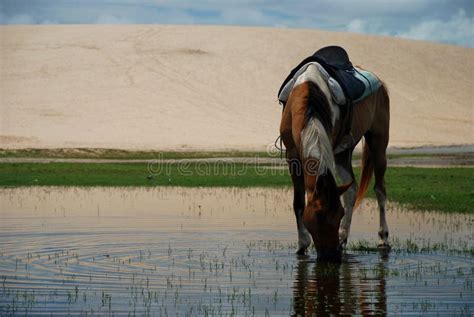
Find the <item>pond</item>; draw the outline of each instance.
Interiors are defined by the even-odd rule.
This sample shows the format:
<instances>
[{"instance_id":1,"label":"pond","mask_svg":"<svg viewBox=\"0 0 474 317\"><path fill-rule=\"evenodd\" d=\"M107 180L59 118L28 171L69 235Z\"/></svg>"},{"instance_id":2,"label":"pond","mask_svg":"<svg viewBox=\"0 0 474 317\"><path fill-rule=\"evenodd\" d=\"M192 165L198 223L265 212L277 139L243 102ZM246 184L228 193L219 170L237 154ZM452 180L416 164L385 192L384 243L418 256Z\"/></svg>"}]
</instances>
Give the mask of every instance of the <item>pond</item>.
<instances>
[{"instance_id":1,"label":"pond","mask_svg":"<svg viewBox=\"0 0 474 317\"><path fill-rule=\"evenodd\" d=\"M220 316L224 315L255 316L387 314L470 315L474 310L474 266L473 237L474 215L413 211L388 203L387 216L393 248L389 253L376 251L378 220L377 206L372 200L366 200L354 214L349 247L340 265L317 263L314 249L305 257L295 256L297 236L294 216L291 208L292 190L260 188L85 188L32 187L0 189L0 315L81 315Z\"/></svg>"}]
</instances>

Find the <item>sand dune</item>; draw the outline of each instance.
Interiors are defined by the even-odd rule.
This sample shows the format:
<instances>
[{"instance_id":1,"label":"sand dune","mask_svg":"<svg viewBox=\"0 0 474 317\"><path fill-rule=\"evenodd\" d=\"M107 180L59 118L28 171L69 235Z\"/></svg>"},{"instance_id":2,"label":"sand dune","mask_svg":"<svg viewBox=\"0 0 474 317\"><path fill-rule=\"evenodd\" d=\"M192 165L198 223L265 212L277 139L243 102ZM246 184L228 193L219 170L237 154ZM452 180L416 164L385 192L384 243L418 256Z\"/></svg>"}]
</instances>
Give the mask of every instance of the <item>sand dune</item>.
<instances>
[{"instance_id":1,"label":"sand dune","mask_svg":"<svg viewBox=\"0 0 474 317\"><path fill-rule=\"evenodd\" d=\"M392 103L391 147L408 146L474 144L473 116L474 102L474 49L384 37L307 30L201 26L92 26L1 26L0 148L99 147L108 148L182 150L201 149L263 149L277 138L281 109L276 97L279 86L290 70L305 57L322 46L334 44L346 47L354 63L376 72L389 86Z\"/></svg>"}]
</instances>

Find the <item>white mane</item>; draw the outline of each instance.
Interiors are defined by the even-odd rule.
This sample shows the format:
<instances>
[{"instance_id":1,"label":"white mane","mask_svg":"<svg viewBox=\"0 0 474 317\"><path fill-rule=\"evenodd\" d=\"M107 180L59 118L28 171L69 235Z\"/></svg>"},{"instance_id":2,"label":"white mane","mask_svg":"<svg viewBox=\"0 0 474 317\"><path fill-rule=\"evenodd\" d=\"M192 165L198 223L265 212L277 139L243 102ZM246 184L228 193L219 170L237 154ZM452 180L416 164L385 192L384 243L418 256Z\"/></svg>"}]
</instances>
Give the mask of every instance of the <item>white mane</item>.
<instances>
[{"instance_id":1,"label":"white mane","mask_svg":"<svg viewBox=\"0 0 474 317\"><path fill-rule=\"evenodd\" d=\"M317 160L319 163L317 173L318 176L329 170L335 178L336 174L335 167L335 161L331 141L322 123L316 118L311 118L307 123L301 133L301 139L303 150L303 160L306 160L310 158ZM339 108L332 99L328 85L321 72L322 67L317 63L310 63L302 72L295 80L293 88L305 82L312 82L318 86L326 97L329 103L331 112L331 121L334 127L336 121L339 117Z\"/></svg>"},{"instance_id":2,"label":"white mane","mask_svg":"<svg viewBox=\"0 0 474 317\"><path fill-rule=\"evenodd\" d=\"M305 82L312 82L317 85L324 94L326 98L329 103L331 112L331 117L332 125L334 126L336 121L339 117L340 114L339 107L334 101L331 94L327 81L323 78L323 74L321 72L323 69L320 64L316 63L310 63L307 67L296 79L294 86L295 87Z\"/></svg>"},{"instance_id":3,"label":"white mane","mask_svg":"<svg viewBox=\"0 0 474 317\"><path fill-rule=\"evenodd\" d=\"M317 175L320 175L324 173L329 169L333 176L336 177L335 162L331 141L322 124L317 118L311 118L307 123L301 133L301 139L303 150L303 160L306 160L310 158L316 159L319 163Z\"/></svg>"}]
</instances>

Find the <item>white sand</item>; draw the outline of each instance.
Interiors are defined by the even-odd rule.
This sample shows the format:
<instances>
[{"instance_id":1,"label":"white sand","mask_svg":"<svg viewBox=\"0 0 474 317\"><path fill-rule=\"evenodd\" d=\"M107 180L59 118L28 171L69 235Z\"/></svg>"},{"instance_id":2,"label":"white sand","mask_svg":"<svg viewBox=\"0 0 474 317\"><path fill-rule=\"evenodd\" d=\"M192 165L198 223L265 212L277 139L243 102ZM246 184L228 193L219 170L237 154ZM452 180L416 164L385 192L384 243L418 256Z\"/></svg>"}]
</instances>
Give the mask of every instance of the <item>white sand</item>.
<instances>
[{"instance_id":1,"label":"white sand","mask_svg":"<svg viewBox=\"0 0 474 317\"><path fill-rule=\"evenodd\" d=\"M186 150L240 149L244 150L263 149L278 136L281 109L276 96L279 86L290 70L304 58L320 47L333 44L347 48L353 62L377 73L389 87L392 103L391 146L458 145L474 143L473 123L474 49L384 37L304 30L202 26L63 26L1 26L0 139L0 148L21 148L86 147L140 149Z\"/></svg>"}]
</instances>

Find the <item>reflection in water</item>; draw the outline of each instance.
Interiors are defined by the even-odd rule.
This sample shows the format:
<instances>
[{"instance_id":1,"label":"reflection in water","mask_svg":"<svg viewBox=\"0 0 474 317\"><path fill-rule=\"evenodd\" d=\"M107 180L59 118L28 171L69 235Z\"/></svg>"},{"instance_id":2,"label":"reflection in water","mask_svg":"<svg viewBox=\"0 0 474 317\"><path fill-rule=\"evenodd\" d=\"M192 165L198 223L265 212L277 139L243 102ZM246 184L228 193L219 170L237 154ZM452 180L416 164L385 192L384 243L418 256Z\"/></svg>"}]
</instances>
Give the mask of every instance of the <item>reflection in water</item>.
<instances>
[{"instance_id":1,"label":"reflection in water","mask_svg":"<svg viewBox=\"0 0 474 317\"><path fill-rule=\"evenodd\" d=\"M361 315L372 314L384 316L387 312L386 276L388 253L381 253L378 262L369 273L356 259L348 255L344 256L342 263L338 264L311 261L309 257L304 256L299 259L295 273L294 296L294 316L303 316L352 315L357 314Z\"/></svg>"}]
</instances>

